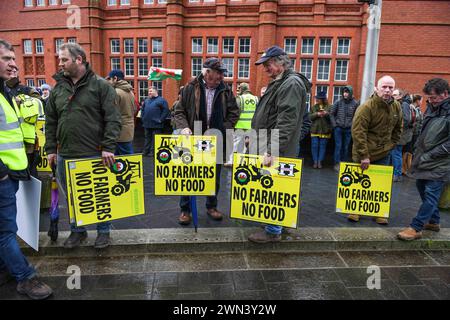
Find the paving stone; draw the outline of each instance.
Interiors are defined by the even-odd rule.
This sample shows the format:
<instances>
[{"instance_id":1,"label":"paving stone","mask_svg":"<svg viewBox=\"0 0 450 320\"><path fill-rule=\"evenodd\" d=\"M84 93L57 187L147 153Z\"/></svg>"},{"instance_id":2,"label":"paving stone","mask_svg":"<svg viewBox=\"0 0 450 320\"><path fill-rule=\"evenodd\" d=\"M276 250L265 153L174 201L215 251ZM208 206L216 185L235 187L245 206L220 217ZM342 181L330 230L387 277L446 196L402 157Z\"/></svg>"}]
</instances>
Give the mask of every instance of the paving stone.
<instances>
[{"instance_id":1,"label":"paving stone","mask_svg":"<svg viewBox=\"0 0 450 320\"><path fill-rule=\"evenodd\" d=\"M178 299L183 300L212 300L212 296L211 293L207 292L209 293L179 293L178 295Z\"/></svg>"},{"instance_id":2,"label":"paving stone","mask_svg":"<svg viewBox=\"0 0 450 320\"><path fill-rule=\"evenodd\" d=\"M426 253L428 254L436 261L441 265L450 265L450 250L436 251L427 250Z\"/></svg>"},{"instance_id":3,"label":"paving stone","mask_svg":"<svg viewBox=\"0 0 450 320\"><path fill-rule=\"evenodd\" d=\"M272 283L267 283L267 290L269 297L270 300L292 300L296 297L295 296L293 288L291 284L287 282L270 282Z\"/></svg>"},{"instance_id":4,"label":"paving stone","mask_svg":"<svg viewBox=\"0 0 450 320\"><path fill-rule=\"evenodd\" d=\"M411 273L412 273L418 278L422 280L425 279L439 279L440 272L439 271L444 267L435 266L431 266L429 267L412 267L408 268Z\"/></svg>"},{"instance_id":5,"label":"paving stone","mask_svg":"<svg viewBox=\"0 0 450 320\"><path fill-rule=\"evenodd\" d=\"M269 300L269 296L267 291L265 290L259 290L255 291L235 291L235 299L238 300Z\"/></svg>"},{"instance_id":6,"label":"paving stone","mask_svg":"<svg viewBox=\"0 0 450 320\"><path fill-rule=\"evenodd\" d=\"M371 290L367 288L347 288L354 300L382 300L384 299L380 292L378 290L374 289Z\"/></svg>"},{"instance_id":7,"label":"paving stone","mask_svg":"<svg viewBox=\"0 0 450 320\"><path fill-rule=\"evenodd\" d=\"M265 290L266 288L264 280L260 271L239 271L235 272L232 272L233 279L236 292L238 291L261 290Z\"/></svg>"},{"instance_id":8,"label":"paving stone","mask_svg":"<svg viewBox=\"0 0 450 320\"><path fill-rule=\"evenodd\" d=\"M286 281L286 278L284 272L281 270L269 270L271 271L262 270L261 273L263 277L265 282L282 282Z\"/></svg>"},{"instance_id":9,"label":"paving stone","mask_svg":"<svg viewBox=\"0 0 450 320\"><path fill-rule=\"evenodd\" d=\"M232 284L216 284L212 285L211 283L210 288L211 295L214 300L235 300L235 294L234 285Z\"/></svg>"},{"instance_id":10,"label":"paving stone","mask_svg":"<svg viewBox=\"0 0 450 320\"><path fill-rule=\"evenodd\" d=\"M353 299L349 291L347 290L342 282L323 282L319 285L321 285L321 291L322 289L324 299L329 300L349 300Z\"/></svg>"},{"instance_id":11,"label":"paving stone","mask_svg":"<svg viewBox=\"0 0 450 320\"><path fill-rule=\"evenodd\" d=\"M208 283L212 285L232 284L233 284L233 278L231 272L208 272Z\"/></svg>"},{"instance_id":12,"label":"paving stone","mask_svg":"<svg viewBox=\"0 0 450 320\"><path fill-rule=\"evenodd\" d=\"M229 253L215 254L205 254L191 253L189 254L157 254L149 255L145 268L145 272L172 271L182 272L187 271L210 271L217 270L218 268L227 270L234 270L245 269L247 268L243 254L238 253L236 254Z\"/></svg>"},{"instance_id":13,"label":"paving stone","mask_svg":"<svg viewBox=\"0 0 450 320\"><path fill-rule=\"evenodd\" d=\"M429 266L436 265L436 263L428 256L423 252L417 251L373 251L367 252L359 251L352 252L340 251L339 253L347 264L351 267L367 267L372 265L379 266Z\"/></svg>"},{"instance_id":14,"label":"paving stone","mask_svg":"<svg viewBox=\"0 0 450 320\"><path fill-rule=\"evenodd\" d=\"M179 294L202 293L209 292L209 286L208 279L209 281L208 273L204 272L203 273L197 272L189 272L185 273L178 273L178 290Z\"/></svg>"},{"instance_id":15,"label":"paving stone","mask_svg":"<svg viewBox=\"0 0 450 320\"><path fill-rule=\"evenodd\" d=\"M320 281L339 281L338 277L334 270L335 269L328 268L326 269L316 269L310 270L312 269L296 270L284 270L284 274L286 278L290 281L301 281L305 280Z\"/></svg>"},{"instance_id":16,"label":"paving stone","mask_svg":"<svg viewBox=\"0 0 450 320\"><path fill-rule=\"evenodd\" d=\"M428 280L423 280L423 282L427 288L431 290L434 294L437 297L441 300L449 300L450 298L450 287L438 279L426 279Z\"/></svg>"},{"instance_id":17,"label":"paving stone","mask_svg":"<svg viewBox=\"0 0 450 320\"><path fill-rule=\"evenodd\" d=\"M144 272L145 256L123 256L121 257L99 257L91 258L87 257L69 258L59 258L47 257L41 261L39 268L39 274L42 276L48 276L67 275L68 266L79 266L81 270L81 275L111 274L134 273Z\"/></svg>"},{"instance_id":18,"label":"paving stone","mask_svg":"<svg viewBox=\"0 0 450 320\"><path fill-rule=\"evenodd\" d=\"M383 272L389 276L389 278L393 280L395 284L402 286L416 286L423 285L423 282L408 268L382 268Z\"/></svg>"},{"instance_id":19,"label":"paving stone","mask_svg":"<svg viewBox=\"0 0 450 320\"><path fill-rule=\"evenodd\" d=\"M275 253L270 252L266 253L247 253L249 268L256 269L271 269L306 268L329 267L341 267L345 266L341 259L337 255L336 253L330 252L315 253L305 252L292 252L287 254L285 253Z\"/></svg>"},{"instance_id":20,"label":"paving stone","mask_svg":"<svg viewBox=\"0 0 450 320\"><path fill-rule=\"evenodd\" d=\"M164 287L177 286L178 284L178 273L174 272L158 272L154 273L154 287Z\"/></svg>"},{"instance_id":21,"label":"paving stone","mask_svg":"<svg viewBox=\"0 0 450 320\"><path fill-rule=\"evenodd\" d=\"M425 286L399 286L399 287L406 295L408 299L415 300L436 300L438 299L434 293L429 289Z\"/></svg>"},{"instance_id":22,"label":"paving stone","mask_svg":"<svg viewBox=\"0 0 450 320\"><path fill-rule=\"evenodd\" d=\"M367 281L370 276L373 275L373 272L368 273L366 268L338 268L334 270L339 277L347 288L354 287L362 287L367 288ZM388 279L388 277L385 273L383 268L380 271L381 279Z\"/></svg>"},{"instance_id":23,"label":"paving stone","mask_svg":"<svg viewBox=\"0 0 450 320\"><path fill-rule=\"evenodd\" d=\"M177 286L173 286L171 287L154 287L153 289L152 300L172 300L179 299L178 294L178 288Z\"/></svg>"},{"instance_id":24,"label":"paving stone","mask_svg":"<svg viewBox=\"0 0 450 320\"><path fill-rule=\"evenodd\" d=\"M382 279L381 282L381 289L377 291L382 295L382 297L386 300L405 300L408 298L392 280Z\"/></svg>"}]
</instances>

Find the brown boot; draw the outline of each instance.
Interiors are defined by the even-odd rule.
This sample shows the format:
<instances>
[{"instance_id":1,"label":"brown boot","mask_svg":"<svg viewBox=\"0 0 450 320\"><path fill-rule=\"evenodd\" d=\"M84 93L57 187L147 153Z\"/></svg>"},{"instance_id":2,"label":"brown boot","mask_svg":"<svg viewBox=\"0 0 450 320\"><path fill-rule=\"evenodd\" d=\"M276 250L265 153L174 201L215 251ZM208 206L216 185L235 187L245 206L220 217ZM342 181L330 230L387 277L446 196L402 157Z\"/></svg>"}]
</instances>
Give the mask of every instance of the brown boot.
<instances>
[{"instance_id":1,"label":"brown boot","mask_svg":"<svg viewBox=\"0 0 450 320\"><path fill-rule=\"evenodd\" d=\"M215 208L210 208L212 209L207 209L207 214L214 220L219 221L223 219L223 214Z\"/></svg>"},{"instance_id":2,"label":"brown boot","mask_svg":"<svg viewBox=\"0 0 450 320\"><path fill-rule=\"evenodd\" d=\"M248 240L252 242L259 243L279 242L281 241L281 235L270 234L265 231L259 231L248 236Z\"/></svg>"},{"instance_id":3,"label":"brown boot","mask_svg":"<svg viewBox=\"0 0 450 320\"><path fill-rule=\"evenodd\" d=\"M191 223L192 219L192 218L189 212L182 211L180 216L178 220L179 224L184 225L189 225Z\"/></svg>"},{"instance_id":4,"label":"brown boot","mask_svg":"<svg viewBox=\"0 0 450 320\"><path fill-rule=\"evenodd\" d=\"M34 300L42 300L47 298L53 293L51 288L41 281L34 277L30 279L27 279L18 283L17 288L18 293L25 295Z\"/></svg>"},{"instance_id":5,"label":"brown boot","mask_svg":"<svg viewBox=\"0 0 450 320\"><path fill-rule=\"evenodd\" d=\"M355 222L359 222L360 217L358 216L360 215L352 215L354 214L350 215L347 217L349 221Z\"/></svg>"},{"instance_id":6,"label":"brown boot","mask_svg":"<svg viewBox=\"0 0 450 320\"><path fill-rule=\"evenodd\" d=\"M402 240L409 241L419 239L422 237L422 232L418 232L412 228L410 227L408 227L397 234L397 238Z\"/></svg>"},{"instance_id":7,"label":"brown boot","mask_svg":"<svg viewBox=\"0 0 450 320\"><path fill-rule=\"evenodd\" d=\"M377 218L375 219L376 223L377 223L381 225L387 225L388 223L388 219L384 218Z\"/></svg>"},{"instance_id":8,"label":"brown boot","mask_svg":"<svg viewBox=\"0 0 450 320\"><path fill-rule=\"evenodd\" d=\"M425 224L424 226L424 230L428 230L436 232L439 232L440 230L440 225L438 224L432 224L428 223L430 224Z\"/></svg>"}]
</instances>

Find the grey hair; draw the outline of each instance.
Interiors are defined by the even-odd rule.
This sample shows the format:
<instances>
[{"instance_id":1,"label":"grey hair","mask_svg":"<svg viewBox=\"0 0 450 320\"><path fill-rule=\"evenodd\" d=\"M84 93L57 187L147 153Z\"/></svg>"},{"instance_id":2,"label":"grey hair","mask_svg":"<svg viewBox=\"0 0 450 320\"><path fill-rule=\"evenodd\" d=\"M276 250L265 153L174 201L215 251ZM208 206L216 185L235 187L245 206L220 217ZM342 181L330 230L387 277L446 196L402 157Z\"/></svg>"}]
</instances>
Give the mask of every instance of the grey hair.
<instances>
[{"instance_id":1,"label":"grey hair","mask_svg":"<svg viewBox=\"0 0 450 320\"><path fill-rule=\"evenodd\" d=\"M82 61L83 63L87 63L87 60L85 50L77 43L65 43L60 46L59 50L68 50L72 60L76 60L77 57L80 56L82 57Z\"/></svg>"},{"instance_id":2,"label":"grey hair","mask_svg":"<svg viewBox=\"0 0 450 320\"><path fill-rule=\"evenodd\" d=\"M0 39L0 48L4 48L10 51L14 51L14 49L12 45L7 41L3 39Z\"/></svg>"},{"instance_id":3,"label":"grey hair","mask_svg":"<svg viewBox=\"0 0 450 320\"><path fill-rule=\"evenodd\" d=\"M203 76L205 76L207 72L213 70L209 68L202 68L202 71L201 72Z\"/></svg>"},{"instance_id":4,"label":"grey hair","mask_svg":"<svg viewBox=\"0 0 450 320\"><path fill-rule=\"evenodd\" d=\"M275 63L282 66L286 69L292 69L293 67L290 58L286 55L282 55L271 58Z\"/></svg>"}]
</instances>

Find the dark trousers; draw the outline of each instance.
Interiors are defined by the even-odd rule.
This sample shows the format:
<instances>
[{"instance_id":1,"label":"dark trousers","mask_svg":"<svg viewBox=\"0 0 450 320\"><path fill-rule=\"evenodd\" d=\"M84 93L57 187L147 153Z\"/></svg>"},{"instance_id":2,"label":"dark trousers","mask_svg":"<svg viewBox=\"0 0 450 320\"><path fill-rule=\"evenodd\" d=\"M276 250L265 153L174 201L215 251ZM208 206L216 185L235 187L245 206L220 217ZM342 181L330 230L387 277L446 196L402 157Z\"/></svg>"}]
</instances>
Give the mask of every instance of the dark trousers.
<instances>
[{"instance_id":1,"label":"dark trousers","mask_svg":"<svg viewBox=\"0 0 450 320\"><path fill-rule=\"evenodd\" d=\"M144 128L145 130L145 143L143 153L143 155L153 155L154 151L154 138L155 134L161 134L162 132L162 128Z\"/></svg>"},{"instance_id":2,"label":"dark trousers","mask_svg":"<svg viewBox=\"0 0 450 320\"><path fill-rule=\"evenodd\" d=\"M217 208L217 196L219 192L220 182L220 178L222 165L218 164L216 166L216 195L214 196L207 196L206 203L206 208L208 209ZM181 196L180 201L180 206L181 210L187 212L191 213L190 201L190 197L188 196Z\"/></svg>"}]
</instances>

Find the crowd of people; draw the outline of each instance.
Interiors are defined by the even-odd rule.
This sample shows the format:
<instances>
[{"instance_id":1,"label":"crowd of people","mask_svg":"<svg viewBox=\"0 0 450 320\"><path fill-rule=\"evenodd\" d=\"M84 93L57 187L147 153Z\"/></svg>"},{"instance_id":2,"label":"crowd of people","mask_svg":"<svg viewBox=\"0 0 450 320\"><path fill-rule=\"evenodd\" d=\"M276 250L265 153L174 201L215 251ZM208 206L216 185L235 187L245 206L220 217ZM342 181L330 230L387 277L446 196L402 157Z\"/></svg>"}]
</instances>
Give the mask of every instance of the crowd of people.
<instances>
[{"instance_id":1,"label":"crowd of people","mask_svg":"<svg viewBox=\"0 0 450 320\"><path fill-rule=\"evenodd\" d=\"M359 164L364 171L372 164L394 165L395 181L399 181L403 171L415 179L422 203L411 225L400 232L398 238L404 240L420 239L422 230L440 231L438 201L444 186L450 179L450 102L448 81L438 78L430 79L422 89L428 102L424 116L420 110L422 95L410 95L396 87L395 79L386 75L379 79L372 96L361 104L355 100L352 86L344 86L341 99L330 105L325 92L320 92L315 96L316 102L308 112L306 100L311 90L311 84L305 76L293 70L289 56L279 46L271 46L255 64L261 66L271 80L258 97L251 92L248 83L240 83L236 97L224 80L226 69L220 58L209 58L205 60L201 74L181 88L172 111L175 134L192 135L196 121L200 124L202 133L214 128L226 138L226 130L254 130L268 134L259 136L257 146L250 136L236 134L231 140L234 152L247 152L252 146L263 158L263 166L272 166L275 156L295 158L299 156L301 141L310 133L313 168L322 169L328 141L333 135L335 143L334 160L336 170L340 162L350 160ZM17 291L34 299L44 299L52 294L52 289L38 278L34 268L23 255L17 242L16 197L19 181L30 179L37 143L33 125L45 108L45 150L51 167L56 165L58 179L64 190L66 182L64 160L101 156L106 167L114 164L114 156L133 153L134 126L137 109L132 87L125 80L122 70L113 70L104 78L95 74L88 63L84 49L76 43L64 43L58 51L60 72L54 75L56 86L43 85L41 93L20 84L17 75L18 69L12 44L0 39L0 286L13 278L18 282ZM144 155L152 156L154 135L160 133L170 111L166 100L158 95L157 89L152 87L139 112L145 131ZM206 213L212 220L222 220L225 215L217 209L222 159L228 166L233 162L229 154L217 162L216 195L206 197ZM279 242L284 228L274 225L268 225L263 229L248 236L249 241L260 243ZM70 236L64 243L65 248L76 248L87 236L87 230L72 223ZM110 222L98 223L95 248L102 249L110 244ZM189 196L181 196L179 224L188 225L192 220ZM351 214L348 219L357 223L361 217ZM387 219L378 218L376 223L387 224Z\"/></svg>"}]
</instances>

